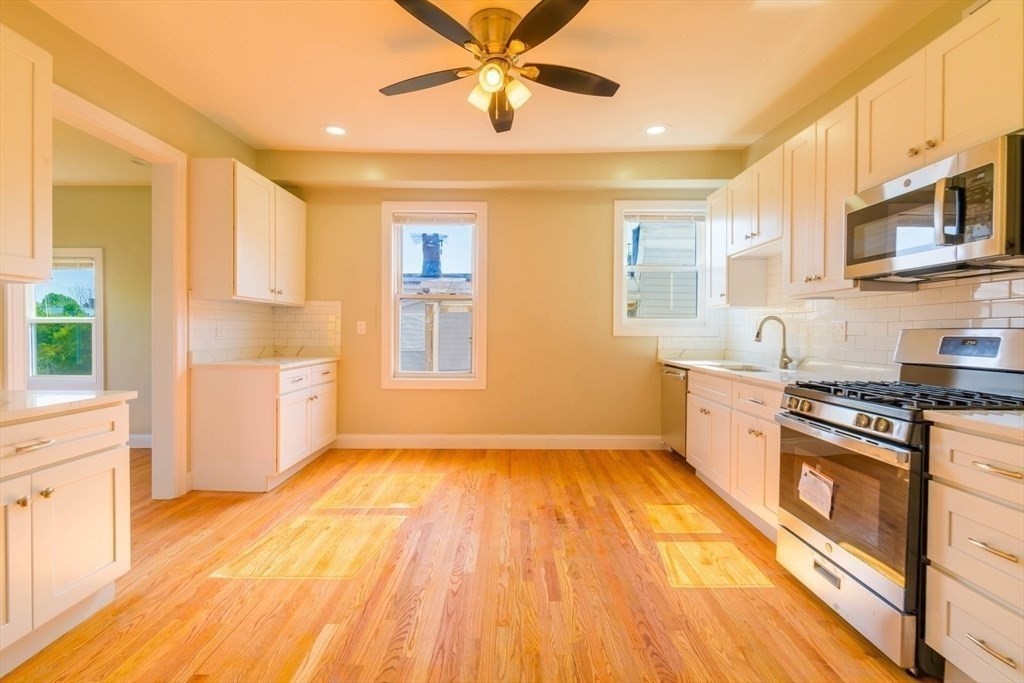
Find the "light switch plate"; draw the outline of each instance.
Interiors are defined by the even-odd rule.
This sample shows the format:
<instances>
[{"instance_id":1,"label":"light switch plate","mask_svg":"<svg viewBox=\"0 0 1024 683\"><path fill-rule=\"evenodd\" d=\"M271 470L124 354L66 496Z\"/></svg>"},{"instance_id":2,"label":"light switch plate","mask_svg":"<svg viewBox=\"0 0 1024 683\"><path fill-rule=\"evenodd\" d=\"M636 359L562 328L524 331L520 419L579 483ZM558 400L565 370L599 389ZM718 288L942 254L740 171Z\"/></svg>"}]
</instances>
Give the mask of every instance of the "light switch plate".
<instances>
[{"instance_id":1,"label":"light switch plate","mask_svg":"<svg viewBox=\"0 0 1024 683\"><path fill-rule=\"evenodd\" d=\"M834 321L829 323L829 337L832 342L845 342L847 337L847 325L846 321Z\"/></svg>"},{"instance_id":2,"label":"light switch plate","mask_svg":"<svg viewBox=\"0 0 1024 683\"><path fill-rule=\"evenodd\" d=\"M226 321L222 320L216 320L215 338L220 339L226 337L227 332L227 328Z\"/></svg>"},{"instance_id":3,"label":"light switch plate","mask_svg":"<svg viewBox=\"0 0 1024 683\"><path fill-rule=\"evenodd\" d=\"M357 321L356 326L356 334L362 335L366 333L366 321Z\"/></svg>"}]
</instances>

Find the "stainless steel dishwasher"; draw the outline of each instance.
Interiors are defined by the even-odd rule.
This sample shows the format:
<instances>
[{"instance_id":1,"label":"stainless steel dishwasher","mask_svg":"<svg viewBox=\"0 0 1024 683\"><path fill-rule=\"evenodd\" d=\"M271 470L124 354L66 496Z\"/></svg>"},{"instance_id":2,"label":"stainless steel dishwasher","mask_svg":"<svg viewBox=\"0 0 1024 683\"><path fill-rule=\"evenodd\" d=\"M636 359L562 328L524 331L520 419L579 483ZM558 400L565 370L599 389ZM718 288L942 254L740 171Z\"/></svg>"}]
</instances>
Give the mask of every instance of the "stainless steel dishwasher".
<instances>
[{"instance_id":1,"label":"stainless steel dishwasher","mask_svg":"<svg viewBox=\"0 0 1024 683\"><path fill-rule=\"evenodd\" d=\"M679 454L685 455L686 433L687 372L687 370L667 366L663 366L661 374L661 440Z\"/></svg>"}]
</instances>

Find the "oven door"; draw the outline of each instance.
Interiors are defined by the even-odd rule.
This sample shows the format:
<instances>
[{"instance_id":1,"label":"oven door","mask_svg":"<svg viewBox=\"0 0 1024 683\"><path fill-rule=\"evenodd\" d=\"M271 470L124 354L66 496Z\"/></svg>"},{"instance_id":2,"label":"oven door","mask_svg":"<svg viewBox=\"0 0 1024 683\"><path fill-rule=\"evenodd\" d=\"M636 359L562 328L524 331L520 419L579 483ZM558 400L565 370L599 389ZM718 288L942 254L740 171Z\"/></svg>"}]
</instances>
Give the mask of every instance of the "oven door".
<instances>
[{"instance_id":1,"label":"oven door","mask_svg":"<svg viewBox=\"0 0 1024 683\"><path fill-rule=\"evenodd\" d=\"M866 441L865 437L780 412L775 419L781 426L780 488L779 517L780 524L841 567L897 609L915 612L920 538L921 452L910 448Z\"/></svg>"}]
</instances>

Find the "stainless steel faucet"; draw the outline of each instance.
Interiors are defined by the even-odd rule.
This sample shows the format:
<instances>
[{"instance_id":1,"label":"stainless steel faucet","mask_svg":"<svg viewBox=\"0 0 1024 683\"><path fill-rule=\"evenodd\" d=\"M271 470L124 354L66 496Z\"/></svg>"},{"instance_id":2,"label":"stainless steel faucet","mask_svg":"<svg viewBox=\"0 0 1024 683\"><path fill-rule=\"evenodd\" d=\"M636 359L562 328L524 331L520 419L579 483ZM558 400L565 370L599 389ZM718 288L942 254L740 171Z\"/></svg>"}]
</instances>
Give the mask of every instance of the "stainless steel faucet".
<instances>
[{"instance_id":1,"label":"stainless steel faucet","mask_svg":"<svg viewBox=\"0 0 1024 683\"><path fill-rule=\"evenodd\" d=\"M779 365L780 369L789 369L790 364L795 360L788 355L786 345L786 329L784 321L777 316L771 315L763 318L759 323L757 327L754 339L755 342L762 342L762 328L767 321L773 320L778 322L782 328L782 344Z\"/></svg>"}]
</instances>

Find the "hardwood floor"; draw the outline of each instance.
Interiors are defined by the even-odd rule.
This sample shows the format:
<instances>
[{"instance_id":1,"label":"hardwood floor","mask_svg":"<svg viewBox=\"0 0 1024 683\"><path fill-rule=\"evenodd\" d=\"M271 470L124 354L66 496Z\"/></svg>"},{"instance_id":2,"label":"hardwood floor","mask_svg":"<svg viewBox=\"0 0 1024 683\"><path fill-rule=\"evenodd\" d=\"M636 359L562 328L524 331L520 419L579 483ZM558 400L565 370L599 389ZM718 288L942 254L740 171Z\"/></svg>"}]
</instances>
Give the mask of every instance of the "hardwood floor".
<instances>
[{"instance_id":1,"label":"hardwood floor","mask_svg":"<svg viewBox=\"0 0 1024 683\"><path fill-rule=\"evenodd\" d=\"M146 453L132 453L133 569L117 583L116 602L11 673L5 681L262 681L573 681L913 681L788 575L774 562L774 546L708 490L676 455L655 451L331 451L268 495L195 492L170 502L149 499L149 462ZM736 552L768 585L753 587L672 587L661 554L683 544L692 569L697 545L707 546L720 564ZM330 540L282 547L283 530L302 520L384 530L369 543L366 535L324 532ZM242 563L251 576L288 578L225 578L217 573ZM290 566L303 576L331 576L332 562L345 565L344 578L295 578ZM252 550L261 540L274 539L277 551ZM395 524L372 518L403 516ZM664 533L680 527L693 533ZM722 556L722 543L735 546Z\"/></svg>"}]
</instances>

